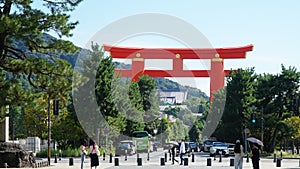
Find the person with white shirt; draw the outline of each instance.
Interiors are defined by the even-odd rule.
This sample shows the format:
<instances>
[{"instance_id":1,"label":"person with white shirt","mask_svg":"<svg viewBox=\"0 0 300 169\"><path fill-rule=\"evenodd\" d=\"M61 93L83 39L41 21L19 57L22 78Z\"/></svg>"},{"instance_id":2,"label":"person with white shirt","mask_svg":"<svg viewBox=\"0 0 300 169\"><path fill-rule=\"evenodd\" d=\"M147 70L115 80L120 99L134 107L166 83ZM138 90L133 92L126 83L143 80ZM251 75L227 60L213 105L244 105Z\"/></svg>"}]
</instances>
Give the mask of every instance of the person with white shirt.
<instances>
[{"instance_id":1,"label":"person with white shirt","mask_svg":"<svg viewBox=\"0 0 300 169\"><path fill-rule=\"evenodd\" d=\"M184 164L183 163L185 151L185 143L183 139L181 141L179 151L180 149L180 157L181 161L180 165Z\"/></svg>"}]
</instances>

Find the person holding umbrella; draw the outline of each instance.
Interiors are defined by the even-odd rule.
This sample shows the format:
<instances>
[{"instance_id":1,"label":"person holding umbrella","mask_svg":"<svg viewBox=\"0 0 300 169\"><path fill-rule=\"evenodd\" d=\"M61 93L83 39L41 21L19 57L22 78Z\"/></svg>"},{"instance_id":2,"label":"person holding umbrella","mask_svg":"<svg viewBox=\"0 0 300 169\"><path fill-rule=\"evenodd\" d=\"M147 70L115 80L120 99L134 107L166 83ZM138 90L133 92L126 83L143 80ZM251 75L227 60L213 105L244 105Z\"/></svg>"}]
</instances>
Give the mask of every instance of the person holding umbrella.
<instances>
[{"instance_id":1,"label":"person holding umbrella","mask_svg":"<svg viewBox=\"0 0 300 169\"><path fill-rule=\"evenodd\" d=\"M258 145L257 143L253 143L252 146L252 157L251 157L252 159L253 169L259 169L260 152L259 151Z\"/></svg>"},{"instance_id":2,"label":"person holding umbrella","mask_svg":"<svg viewBox=\"0 0 300 169\"><path fill-rule=\"evenodd\" d=\"M254 137L249 137L247 140L253 144L251 144L252 146L252 155L251 160L252 158L253 169L259 169L260 152L259 148L260 146L264 146L263 145L262 141L261 141L258 139Z\"/></svg>"}]
</instances>

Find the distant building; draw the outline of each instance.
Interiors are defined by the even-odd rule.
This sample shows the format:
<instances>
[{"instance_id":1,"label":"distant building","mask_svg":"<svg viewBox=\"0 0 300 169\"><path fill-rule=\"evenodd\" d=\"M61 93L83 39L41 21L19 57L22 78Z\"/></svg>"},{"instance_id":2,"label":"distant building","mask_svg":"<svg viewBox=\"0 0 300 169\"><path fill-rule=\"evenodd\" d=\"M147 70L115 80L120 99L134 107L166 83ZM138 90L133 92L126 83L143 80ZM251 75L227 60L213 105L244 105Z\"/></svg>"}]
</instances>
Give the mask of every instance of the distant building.
<instances>
[{"instance_id":1,"label":"distant building","mask_svg":"<svg viewBox=\"0 0 300 169\"><path fill-rule=\"evenodd\" d=\"M181 103L185 101L186 100L187 100L188 91L185 89L186 90L172 89L168 89L166 90L159 90L159 91L158 95L159 93L160 100L166 103L171 104Z\"/></svg>"}]
</instances>

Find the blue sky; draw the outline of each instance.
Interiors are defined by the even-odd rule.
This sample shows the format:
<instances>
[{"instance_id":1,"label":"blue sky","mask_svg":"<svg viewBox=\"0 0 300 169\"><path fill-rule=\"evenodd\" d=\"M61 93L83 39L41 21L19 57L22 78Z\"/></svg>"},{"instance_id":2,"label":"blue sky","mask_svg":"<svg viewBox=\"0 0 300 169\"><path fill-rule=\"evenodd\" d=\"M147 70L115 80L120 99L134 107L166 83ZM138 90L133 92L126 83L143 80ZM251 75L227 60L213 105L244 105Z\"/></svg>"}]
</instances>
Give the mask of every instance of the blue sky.
<instances>
[{"instance_id":1,"label":"blue sky","mask_svg":"<svg viewBox=\"0 0 300 169\"><path fill-rule=\"evenodd\" d=\"M236 68L255 67L256 73L268 73L275 74L280 73L282 63L285 66L295 66L299 72L300 68L299 49L300 45L300 1L296 0L278 1L280 0L269 0L261 1L255 0L249 1L227 0L191 0L187 1L179 0L113 0L106 1L96 0L84 0L71 14L71 20L75 21L78 20L79 24L73 32L73 37L68 39L77 45L83 48L96 32L116 21L128 16L145 13L157 13L170 15L181 19L193 25L209 40L213 47L228 47L243 46L253 44L254 50L248 53L246 59L232 60L224 60L225 69ZM138 47L170 47L174 44L177 48L179 44L171 43L172 39L164 40L158 40L159 37L150 37L145 35L137 38L128 39L124 44L134 44ZM196 79L196 86L208 94L209 88L209 78ZM187 80L176 78L174 80L184 84Z\"/></svg>"}]
</instances>

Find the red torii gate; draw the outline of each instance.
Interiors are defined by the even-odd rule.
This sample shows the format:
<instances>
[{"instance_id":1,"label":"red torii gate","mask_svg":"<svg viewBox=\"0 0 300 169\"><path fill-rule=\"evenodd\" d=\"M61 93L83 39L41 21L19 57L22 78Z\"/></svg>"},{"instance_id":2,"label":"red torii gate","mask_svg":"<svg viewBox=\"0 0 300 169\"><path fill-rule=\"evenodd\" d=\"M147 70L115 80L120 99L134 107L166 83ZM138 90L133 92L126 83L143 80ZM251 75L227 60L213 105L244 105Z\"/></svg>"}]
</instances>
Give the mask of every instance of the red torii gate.
<instances>
[{"instance_id":1,"label":"red torii gate","mask_svg":"<svg viewBox=\"0 0 300 169\"><path fill-rule=\"evenodd\" d=\"M224 70L224 59L233 59L246 58L246 52L253 50L253 45L249 45L241 47L221 48L192 48L145 48L123 47L113 46L107 45L103 45L104 50L109 52L113 58L128 59L132 59L132 70L119 69L115 69L116 73L121 73L121 76L126 77L131 77L132 81L137 81L140 75L143 74L149 75L151 77L210 77L210 97L212 100L212 92L224 87L224 79L228 74L230 70ZM145 59L172 59L173 63L173 70L145 70L145 65L144 63ZM211 70L183 70L183 59L211 59Z\"/></svg>"}]
</instances>

